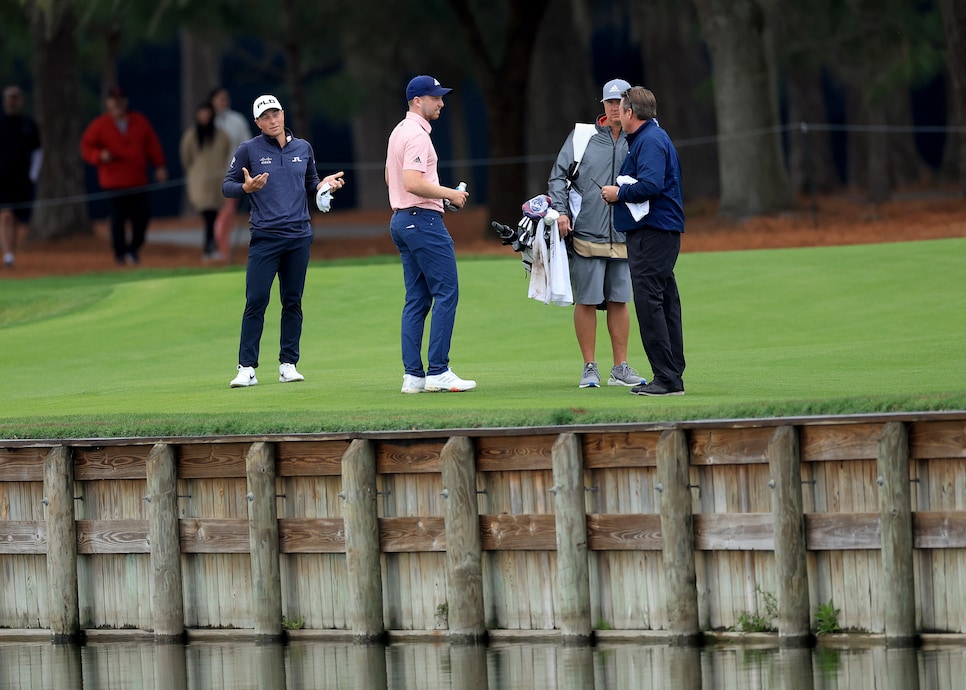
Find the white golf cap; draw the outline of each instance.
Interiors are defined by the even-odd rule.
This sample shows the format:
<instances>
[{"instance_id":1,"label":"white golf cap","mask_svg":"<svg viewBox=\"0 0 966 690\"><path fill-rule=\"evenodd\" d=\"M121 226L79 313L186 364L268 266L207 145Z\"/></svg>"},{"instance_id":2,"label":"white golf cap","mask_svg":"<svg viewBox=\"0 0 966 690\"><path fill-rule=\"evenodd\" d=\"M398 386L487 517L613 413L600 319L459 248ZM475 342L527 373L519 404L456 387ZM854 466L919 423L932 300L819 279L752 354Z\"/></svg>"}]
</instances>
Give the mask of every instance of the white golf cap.
<instances>
[{"instance_id":1,"label":"white golf cap","mask_svg":"<svg viewBox=\"0 0 966 690\"><path fill-rule=\"evenodd\" d=\"M266 110L273 109L282 110L281 106L277 98L272 95L267 94L257 97L253 103L253 117L256 119L260 117Z\"/></svg>"},{"instance_id":2,"label":"white golf cap","mask_svg":"<svg viewBox=\"0 0 966 690\"><path fill-rule=\"evenodd\" d=\"M628 82L622 79L614 79L607 82L603 87L601 103L602 102L615 99L620 100L623 93L632 87Z\"/></svg>"}]
</instances>

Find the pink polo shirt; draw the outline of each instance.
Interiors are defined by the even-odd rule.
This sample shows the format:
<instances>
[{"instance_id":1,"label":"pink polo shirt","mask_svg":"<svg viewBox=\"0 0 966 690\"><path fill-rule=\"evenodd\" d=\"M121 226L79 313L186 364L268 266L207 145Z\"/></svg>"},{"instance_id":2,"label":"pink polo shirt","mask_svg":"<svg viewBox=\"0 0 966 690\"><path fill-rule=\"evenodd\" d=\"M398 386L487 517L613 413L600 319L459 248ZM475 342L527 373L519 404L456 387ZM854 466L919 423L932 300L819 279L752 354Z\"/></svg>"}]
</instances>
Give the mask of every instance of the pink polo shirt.
<instances>
[{"instance_id":1,"label":"pink polo shirt","mask_svg":"<svg viewBox=\"0 0 966 690\"><path fill-rule=\"evenodd\" d=\"M394 210L416 207L443 212L443 203L441 199L431 199L419 196L406 191L403 182L403 170L416 170L423 173L424 177L435 184L439 183L437 164L438 158L430 136L431 124L419 114L409 111L404 118L394 129L389 137L386 166L390 207Z\"/></svg>"}]
</instances>

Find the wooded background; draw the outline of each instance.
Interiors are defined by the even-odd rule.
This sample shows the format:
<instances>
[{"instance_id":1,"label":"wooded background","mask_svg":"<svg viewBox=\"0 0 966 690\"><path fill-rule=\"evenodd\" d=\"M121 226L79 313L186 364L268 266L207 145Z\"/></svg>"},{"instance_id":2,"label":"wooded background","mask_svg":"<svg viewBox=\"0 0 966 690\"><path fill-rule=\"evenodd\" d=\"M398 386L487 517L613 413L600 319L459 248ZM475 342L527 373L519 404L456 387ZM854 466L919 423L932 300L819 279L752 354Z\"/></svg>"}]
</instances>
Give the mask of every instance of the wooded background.
<instances>
[{"instance_id":1,"label":"wooded background","mask_svg":"<svg viewBox=\"0 0 966 690\"><path fill-rule=\"evenodd\" d=\"M161 0L156 4L116 0L0 0L5 25L0 50L0 80L24 85L46 149L31 232L38 240L91 231L93 173L79 158L78 143L85 125L100 112L104 91L118 82L129 92L132 109L144 112L159 130L174 179L153 198L168 213L182 204L176 141L213 85L228 86L236 109L247 115L251 98L268 91L280 96L292 131L313 143L321 171L346 168L349 184L341 205L367 209L387 208L383 171L387 135L405 111L404 84L414 75L427 72L454 89L434 130L444 184L468 181L472 202L488 204L492 218L515 221L521 201L544 190L551 162L575 121L591 121L600 111L600 85L617 76L648 87L657 95L659 120L677 144L682 161L686 200L717 199L721 214L737 218L774 213L794 207L800 194L855 189L877 204L901 189L953 184L966 192L966 5L955 0L563 0L386 0L346 3L285 0L273 5L253 0Z\"/></svg>"}]
</instances>

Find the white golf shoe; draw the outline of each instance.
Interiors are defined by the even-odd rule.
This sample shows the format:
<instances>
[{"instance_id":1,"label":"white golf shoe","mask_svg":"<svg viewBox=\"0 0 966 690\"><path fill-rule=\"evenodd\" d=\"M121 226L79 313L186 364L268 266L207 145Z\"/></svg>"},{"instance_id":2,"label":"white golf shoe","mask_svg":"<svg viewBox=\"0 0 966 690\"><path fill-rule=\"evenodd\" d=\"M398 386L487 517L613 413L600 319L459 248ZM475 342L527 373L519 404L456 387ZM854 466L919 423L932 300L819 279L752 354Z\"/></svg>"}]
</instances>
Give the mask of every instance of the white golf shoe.
<instances>
[{"instance_id":1,"label":"white golf shoe","mask_svg":"<svg viewBox=\"0 0 966 690\"><path fill-rule=\"evenodd\" d=\"M231 380L230 385L231 388L252 386L258 383L255 373L255 369L251 367L239 365L237 367L238 372L234 379Z\"/></svg>"},{"instance_id":2,"label":"white golf shoe","mask_svg":"<svg viewBox=\"0 0 966 690\"><path fill-rule=\"evenodd\" d=\"M295 364L289 363L281 363L279 369L279 382L283 383L288 382L304 381L304 376L297 371Z\"/></svg>"},{"instance_id":3,"label":"white golf shoe","mask_svg":"<svg viewBox=\"0 0 966 690\"><path fill-rule=\"evenodd\" d=\"M470 380L463 380L450 369L440 374L427 376L425 380L425 390L428 392L463 392L473 390L476 386L476 381Z\"/></svg>"}]
</instances>

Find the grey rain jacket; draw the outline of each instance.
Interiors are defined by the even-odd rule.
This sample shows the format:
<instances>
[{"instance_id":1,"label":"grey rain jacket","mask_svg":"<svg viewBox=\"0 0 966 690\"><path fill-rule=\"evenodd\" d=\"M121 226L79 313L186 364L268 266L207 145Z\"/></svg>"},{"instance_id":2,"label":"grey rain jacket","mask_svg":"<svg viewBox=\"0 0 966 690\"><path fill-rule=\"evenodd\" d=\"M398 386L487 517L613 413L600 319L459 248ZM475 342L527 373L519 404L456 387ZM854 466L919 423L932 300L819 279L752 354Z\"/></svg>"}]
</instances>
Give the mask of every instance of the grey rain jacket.
<instances>
[{"instance_id":1,"label":"grey rain jacket","mask_svg":"<svg viewBox=\"0 0 966 690\"><path fill-rule=\"evenodd\" d=\"M573 129L569 134L562 147L552 168L548 182L548 193L552 200L555 210L570 217L574 235L578 238L597 243L624 242L623 234L616 232L613 227L612 209L601 198L599 185L613 185L628 150L625 134L621 132L615 142L609 126L601 125L602 117L596 123L597 132L589 140L578 169L578 177L573 183L571 193L580 196L580 208L575 220L573 206L568 198L567 183L567 173L574 160Z\"/></svg>"}]
</instances>

